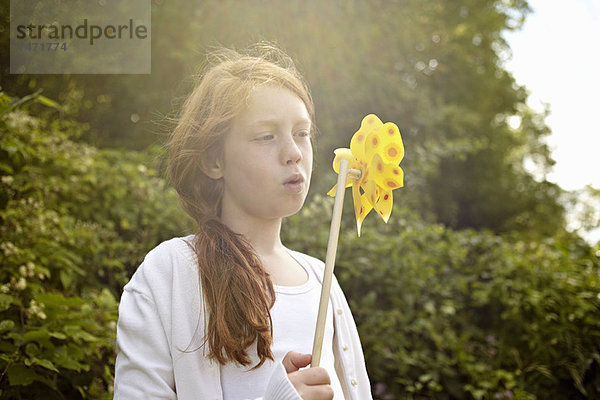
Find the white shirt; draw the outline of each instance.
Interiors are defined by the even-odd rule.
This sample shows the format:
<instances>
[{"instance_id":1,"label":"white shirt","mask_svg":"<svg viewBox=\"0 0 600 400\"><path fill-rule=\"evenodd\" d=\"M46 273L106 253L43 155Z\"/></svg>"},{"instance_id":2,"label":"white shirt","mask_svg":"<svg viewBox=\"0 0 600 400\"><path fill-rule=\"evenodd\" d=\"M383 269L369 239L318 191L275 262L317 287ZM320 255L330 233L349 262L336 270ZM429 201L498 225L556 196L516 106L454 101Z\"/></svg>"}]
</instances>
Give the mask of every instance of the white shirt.
<instances>
[{"instance_id":1,"label":"white shirt","mask_svg":"<svg viewBox=\"0 0 600 400\"><path fill-rule=\"evenodd\" d=\"M117 327L117 355L115 371L114 399L222 400L223 396L221 385L220 366L206 357L203 341L206 316L199 279L196 256L191 246L193 235L183 238L176 238L162 243L147 254L143 262L125 287L119 307L119 319ZM358 334L350 310L335 277L330 296L335 328L333 350L335 357L335 366L346 400L372 400L370 387ZM287 378L283 365L279 363L274 370L262 400L298 400L299 396ZM324 267L321 261L303 254L291 251L289 252L321 281Z\"/></svg>"},{"instance_id":2,"label":"white shirt","mask_svg":"<svg viewBox=\"0 0 600 400\"><path fill-rule=\"evenodd\" d=\"M263 396L266 391L267 385L276 367L281 362L288 351L292 350L307 354L311 354L320 298L321 286L313 271L299 263L306 270L308 278L304 284L297 286L282 286L274 285L276 296L275 304L271 310L271 315L273 326L273 343L271 347L275 361L267 360L259 369L251 370L258 361L257 351L255 345L248 349L248 353L252 361L252 366L242 368L233 362L220 366L221 380L224 400L254 399ZM330 303L328 310L320 366L328 370L335 395L333 400L343 400L343 392L338 378L335 372L333 348L333 338L334 334L333 317Z\"/></svg>"}]
</instances>

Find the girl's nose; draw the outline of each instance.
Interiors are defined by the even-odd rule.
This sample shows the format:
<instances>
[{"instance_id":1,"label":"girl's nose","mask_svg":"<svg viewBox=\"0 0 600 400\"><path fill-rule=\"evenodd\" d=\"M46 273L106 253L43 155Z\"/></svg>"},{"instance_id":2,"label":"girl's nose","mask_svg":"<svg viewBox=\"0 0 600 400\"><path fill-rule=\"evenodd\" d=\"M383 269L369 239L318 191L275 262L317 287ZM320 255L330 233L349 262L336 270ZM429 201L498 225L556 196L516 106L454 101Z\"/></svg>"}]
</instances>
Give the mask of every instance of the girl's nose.
<instances>
[{"instance_id":1,"label":"girl's nose","mask_svg":"<svg viewBox=\"0 0 600 400\"><path fill-rule=\"evenodd\" d=\"M298 145L295 141L293 137L291 137L284 143L283 154L283 159L285 164L292 164L299 163L302 159L303 155Z\"/></svg>"}]
</instances>

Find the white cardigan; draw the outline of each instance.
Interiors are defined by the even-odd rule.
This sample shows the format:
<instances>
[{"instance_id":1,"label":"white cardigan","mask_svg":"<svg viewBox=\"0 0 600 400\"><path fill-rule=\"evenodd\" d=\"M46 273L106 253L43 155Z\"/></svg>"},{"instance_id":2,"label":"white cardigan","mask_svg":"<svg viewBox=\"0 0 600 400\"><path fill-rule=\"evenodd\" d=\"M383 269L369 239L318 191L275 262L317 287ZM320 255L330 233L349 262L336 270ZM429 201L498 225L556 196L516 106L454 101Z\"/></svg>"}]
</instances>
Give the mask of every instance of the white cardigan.
<instances>
[{"instance_id":1,"label":"white cardigan","mask_svg":"<svg viewBox=\"0 0 600 400\"><path fill-rule=\"evenodd\" d=\"M203 305L196 258L192 246L192 236L167 240L149 252L140 266L124 289L119 308L119 317L117 329L117 352L114 392L114 399L145 399L222 400L219 365L205 357L203 342L206 315ZM373 399L357 329L347 302L335 277L330 295L334 318L334 354L336 358L336 368L346 399L357 400ZM270 381L263 400L282 399L296 400L300 398L288 379L284 367L280 363ZM307 255L289 250L291 254L307 268L311 269L321 282L324 266L321 261Z\"/></svg>"}]
</instances>

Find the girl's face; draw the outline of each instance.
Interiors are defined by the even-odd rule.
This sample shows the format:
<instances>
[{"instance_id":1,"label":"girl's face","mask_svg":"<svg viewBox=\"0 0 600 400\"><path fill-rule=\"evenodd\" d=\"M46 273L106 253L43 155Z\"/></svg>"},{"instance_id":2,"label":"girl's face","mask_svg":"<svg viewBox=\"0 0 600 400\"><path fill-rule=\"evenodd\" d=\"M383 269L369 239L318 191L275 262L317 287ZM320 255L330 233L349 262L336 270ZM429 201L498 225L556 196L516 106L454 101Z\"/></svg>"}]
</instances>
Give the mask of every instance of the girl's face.
<instances>
[{"instance_id":1,"label":"girl's face","mask_svg":"<svg viewBox=\"0 0 600 400\"><path fill-rule=\"evenodd\" d=\"M223 157L216 162L218 173L225 183L222 201L222 220L264 220L279 219L294 214L302 207L308 191L311 177L312 167L311 121L303 101L289 90L275 86L263 85L253 89L246 108L233 121L231 129L224 140Z\"/></svg>"}]
</instances>

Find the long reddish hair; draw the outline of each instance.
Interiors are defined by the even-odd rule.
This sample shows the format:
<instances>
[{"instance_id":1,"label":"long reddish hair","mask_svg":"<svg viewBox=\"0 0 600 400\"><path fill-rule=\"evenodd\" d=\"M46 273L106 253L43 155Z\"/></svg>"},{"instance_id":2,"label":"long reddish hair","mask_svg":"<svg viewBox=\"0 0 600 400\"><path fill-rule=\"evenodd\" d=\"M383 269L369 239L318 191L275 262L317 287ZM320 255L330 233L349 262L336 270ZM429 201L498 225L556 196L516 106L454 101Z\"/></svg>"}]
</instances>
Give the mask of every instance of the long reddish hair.
<instances>
[{"instance_id":1,"label":"long reddish hair","mask_svg":"<svg viewBox=\"0 0 600 400\"><path fill-rule=\"evenodd\" d=\"M272 359L272 324L270 311L276 299L272 282L251 245L240 235L233 232L220 221L223 186L222 179L212 179L204 172L211 161L222 156L224 136L228 133L233 119L246 105L251 91L255 86L267 84L288 89L303 101L309 114L313 119L313 105L307 86L289 57L274 47L261 45L250 49L247 55L226 49L209 54L208 64L191 93L184 103L176 126L171 135L168 168L170 177L185 211L197 221L198 229L194 242L194 249L197 257L205 309L208 317L204 340L208 347L207 356L223 364L233 361L245 366L252 364L247 349L256 342L259 363L253 367L258 368L268 359Z\"/></svg>"}]
</instances>

